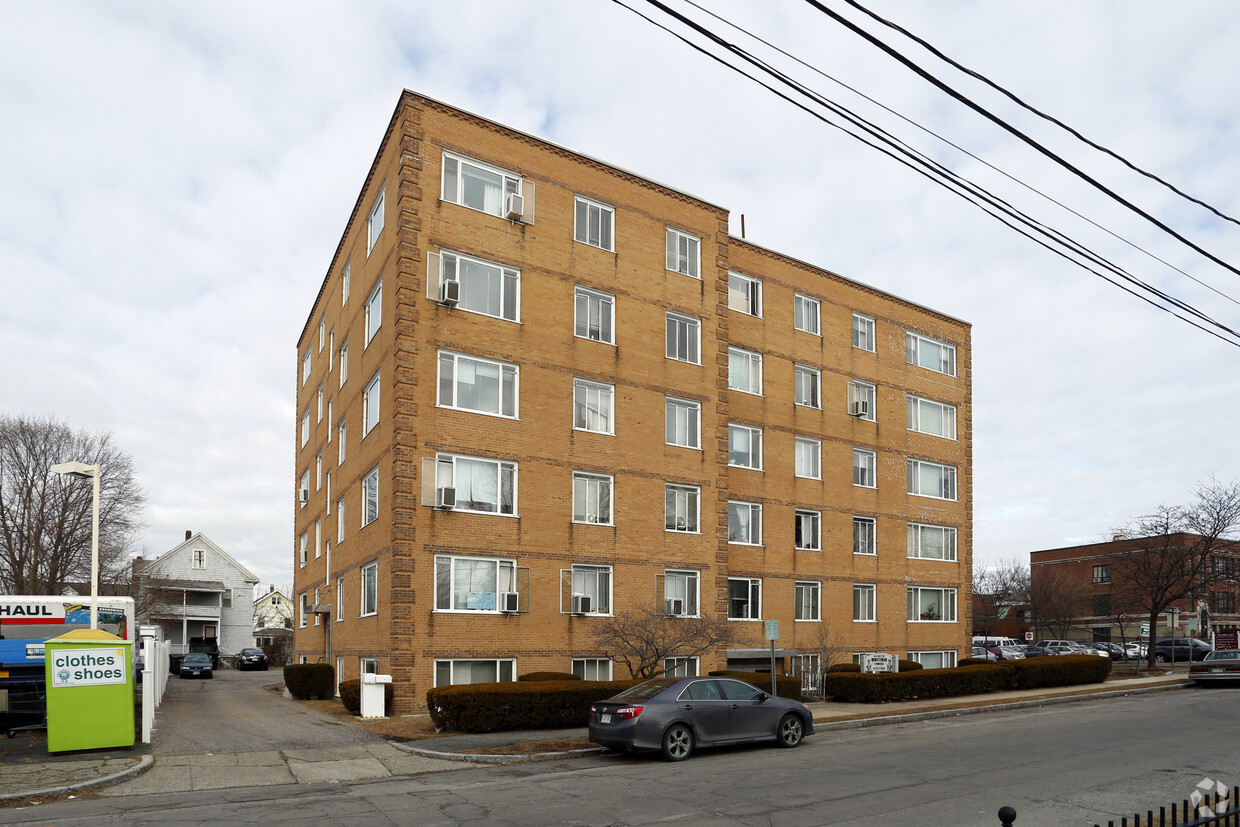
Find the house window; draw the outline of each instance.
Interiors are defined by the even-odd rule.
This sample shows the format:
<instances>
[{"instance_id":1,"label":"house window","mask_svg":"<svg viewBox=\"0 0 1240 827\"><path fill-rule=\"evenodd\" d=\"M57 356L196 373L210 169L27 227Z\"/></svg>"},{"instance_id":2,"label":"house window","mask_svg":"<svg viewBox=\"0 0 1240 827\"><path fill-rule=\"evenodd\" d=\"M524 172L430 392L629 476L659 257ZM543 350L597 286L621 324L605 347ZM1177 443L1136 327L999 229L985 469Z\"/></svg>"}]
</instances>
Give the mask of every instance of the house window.
<instances>
[{"instance_id":1,"label":"house window","mask_svg":"<svg viewBox=\"0 0 1240 827\"><path fill-rule=\"evenodd\" d=\"M361 616L369 616L377 613L377 564L373 563L361 568Z\"/></svg>"},{"instance_id":2,"label":"house window","mask_svg":"<svg viewBox=\"0 0 1240 827\"><path fill-rule=\"evenodd\" d=\"M729 543L756 545L762 545L762 504L734 501L729 501Z\"/></svg>"},{"instance_id":3,"label":"house window","mask_svg":"<svg viewBox=\"0 0 1240 827\"><path fill-rule=\"evenodd\" d=\"M1092 582L1095 584L1111 583L1111 566L1108 564L1101 564L1092 566Z\"/></svg>"},{"instance_id":4,"label":"house window","mask_svg":"<svg viewBox=\"0 0 1240 827\"><path fill-rule=\"evenodd\" d=\"M821 691L822 672L821 667L821 655L817 653L803 654L795 656L793 660L794 675L800 677L804 691L810 693L817 693Z\"/></svg>"},{"instance_id":5,"label":"house window","mask_svg":"<svg viewBox=\"0 0 1240 827\"><path fill-rule=\"evenodd\" d=\"M583 680L590 681L612 681L612 661L608 659L586 658L573 658L571 667L572 673Z\"/></svg>"},{"instance_id":6,"label":"house window","mask_svg":"<svg viewBox=\"0 0 1240 827\"><path fill-rule=\"evenodd\" d=\"M365 327L365 346L369 344L374 337L381 324L382 318L382 279L380 278L371 294L366 300L364 317Z\"/></svg>"},{"instance_id":7,"label":"house window","mask_svg":"<svg viewBox=\"0 0 1240 827\"><path fill-rule=\"evenodd\" d=\"M728 620L756 620L761 618L761 599L762 581L758 578L728 578Z\"/></svg>"},{"instance_id":8,"label":"house window","mask_svg":"<svg viewBox=\"0 0 1240 827\"><path fill-rule=\"evenodd\" d=\"M337 431L338 441L338 466L342 465L346 457L346 421L342 418L338 425Z\"/></svg>"},{"instance_id":9,"label":"house window","mask_svg":"<svg viewBox=\"0 0 1240 827\"><path fill-rule=\"evenodd\" d=\"M514 322L519 320L520 270L457 253L444 251L439 254L439 281L458 281L460 298L457 308Z\"/></svg>"},{"instance_id":10,"label":"house window","mask_svg":"<svg viewBox=\"0 0 1240 827\"><path fill-rule=\"evenodd\" d=\"M690 570L668 570L664 572L664 588L665 610L667 614L672 614L674 609L679 608L682 616L696 617L699 613L698 607L699 591L699 572ZM674 601L680 601L678 607Z\"/></svg>"},{"instance_id":11,"label":"house window","mask_svg":"<svg viewBox=\"0 0 1240 827\"><path fill-rule=\"evenodd\" d=\"M440 555L435 557L435 610L442 611L496 612L500 609L498 593L516 591L516 560L475 558Z\"/></svg>"},{"instance_id":12,"label":"house window","mask_svg":"<svg viewBox=\"0 0 1240 827\"><path fill-rule=\"evenodd\" d=\"M821 551L821 513L818 511L797 509L795 513L795 547L799 549Z\"/></svg>"},{"instance_id":13,"label":"house window","mask_svg":"<svg viewBox=\"0 0 1240 827\"><path fill-rule=\"evenodd\" d=\"M951 439L956 439L956 407L909 395L907 399L907 426L908 430Z\"/></svg>"},{"instance_id":14,"label":"house window","mask_svg":"<svg viewBox=\"0 0 1240 827\"><path fill-rule=\"evenodd\" d=\"M956 467L918 460L908 459L908 494L956 501Z\"/></svg>"},{"instance_id":15,"label":"house window","mask_svg":"<svg viewBox=\"0 0 1240 827\"><path fill-rule=\"evenodd\" d=\"M729 424L729 466L762 470L762 429L734 424Z\"/></svg>"},{"instance_id":16,"label":"house window","mask_svg":"<svg viewBox=\"0 0 1240 827\"><path fill-rule=\"evenodd\" d=\"M313 625L318 627L321 623L322 617L318 612L318 608L320 604L320 589L316 587L314 591L312 607L313 607Z\"/></svg>"},{"instance_id":17,"label":"house window","mask_svg":"<svg viewBox=\"0 0 1240 827\"><path fill-rule=\"evenodd\" d=\"M378 659L374 658L359 658L359 674L363 675L368 674L378 674L379 670Z\"/></svg>"},{"instance_id":18,"label":"house window","mask_svg":"<svg viewBox=\"0 0 1240 827\"><path fill-rule=\"evenodd\" d=\"M299 607L299 628L306 628L307 624L307 616L309 613L308 594L303 592L300 596Z\"/></svg>"},{"instance_id":19,"label":"house window","mask_svg":"<svg viewBox=\"0 0 1240 827\"><path fill-rule=\"evenodd\" d=\"M336 594L335 619L338 623L344 620L345 582L343 577L338 577L336 583Z\"/></svg>"},{"instance_id":20,"label":"house window","mask_svg":"<svg viewBox=\"0 0 1240 827\"><path fill-rule=\"evenodd\" d=\"M310 425L310 413L308 407L301 418L301 432L300 437L301 443L301 447L305 447L307 444L309 439Z\"/></svg>"},{"instance_id":21,"label":"house window","mask_svg":"<svg viewBox=\"0 0 1240 827\"><path fill-rule=\"evenodd\" d=\"M308 496L309 486L309 470L305 470L301 475L299 489L302 491L306 491ZM304 508L307 503L303 502L298 506ZM299 500L300 498L300 491L299 493Z\"/></svg>"},{"instance_id":22,"label":"house window","mask_svg":"<svg viewBox=\"0 0 1240 827\"><path fill-rule=\"evenodd\" d=\"M316 397L316 409L317 407L316 421L321 422L323 418L323 410L324 394L323 385L321 384L317 387Z\"/></svg>"},{"instance_id":23,"label":"house window","mask_svg":"<svg viewBox=\"0 0 1240 827\"><path fill-rule=\"evenodd\" d=\"M443 156L443 173L442 196L443 200L502 217L505 209L504 202L509 195L520 195L522 191L522 179L517 175L465 157L445 152Z\"/></svg>"},{"instance_id":24,"label":"house window","mask_svg":"<svg viewBox=\"0 0 1240 827\"><path fill-rule=\"evenodd\" d=\"M667 483L665 487L665 530L698 533L699 505L699 488L695 486L678 485Z\"/></svg>"},{"instance_id":25,"label":"house window","mask_svg":"<svg viewBox=\"0 0 1240 827\"><path fill-rule=\"evenodd\" d=\"M571 570L571 593L574 598L581 597L589 598L589 614L611 614L611 596L612 568L608 566L574 565Z\"/></svg>"},{"instance_id":26,"label":"house window","mask_svg":"<svg viewBox=\"0 0 1240 827\"><path fill-rule=\"evenodd\" d=\"M345 527L345 498L341 497L337 502L337 544L342 543L344 539Z\"/></svg>"},{"instance_id":27,"label":"house window","mask_svg":"<svg viewBox=\"0 0 1240 827\"><path fill-rule=\"evenodd\" d=\"M344 656L337 656L336 661L336 684L334 692L335 697L340 697L340 684L344 679Z\"/></svg>"},{"instance_id":28,"label":"house window","mask_svg":"<svg viewBox=\"0 0 1240 827\"><path fill-rule=\"evenodd\" d=\"M875 607L876 601L876 586L872 584L853 584L853 622L874 622L876 617Z\"/></svg>"},{"instance_id":29,"label":"house window","mask_svg":"<svg viewBox=\"0 0 1240 827\"><path fill-rule=\"evenodd\" d=\"M612 476L573 472L573 521L578 522L610 525L612 521L612 488L613 480Z\"/></svg>"},{"instance_id":30,"label":"house window","mask_svg":"<svg viewBox=\"0 0 1240 827\"><path fill-rule=\"evenodd\" d=\"M876 488L876 452L866 449L854 448L854 486Z\"/></svg>"},{"instance_id":31,"label":"house window","mask_svg":"<svg viewBox=\"0 0 1240 827\"><path fill-rule=\"evenodd\" d=\"M875 324L874 319L854 313L852 326L853 332L853 347L872 352L876 351L875 340Z\"/></svg>"},{"instance_id":32,"label":"house window","mask_svg":"<svg viewBox=\"0 0 1240 827\"><path fill-rule=\"evenodd\" d=\"M575 336L614 345L614 296L578 286L575 290Z\"/></svg>"},{"instance_id":33,"label":"house window","mask_svg":"<svg viewBox=\"0 0 1240 827\"><path fill-rule=\"evenodd\" d=\"M874 385L854 379L848 386L848 413L856 418L868 421L876 421L876 390Z\"/></svg>"},{"instance_id":34,"label":"house window","mask_svg":"<svg viewBox=\"0 0 1240 827\"><path fill-rule=\"evenodd\" d=\"M762 358L760 354L736 348L729 347L729 388L735 390L758 395L762 395Z\"/></svg>"},{"instance_id":35,"label":"house window","mask_svg":"<svg viewBox=\"0 0 1240 827\"><path fill-rule=\"evenodd\" d=\"M509 682L514 680L515 671L515 659L487 659L483 660L435 660L435 686L459 685L481 683Z\"/></svg>"},{"instance_id":36,"label":"house window","mask_svg":"<svg viewBox=\"0 0 1240 827\"><path fill-rule=\"evenodd\" d=\"M804 478L821 479L821 441L816 439L798 436L795 440L795 476Z\"/></svg>"},{"instance_id":37,"label":"house window","mask_svg":"<svg viewBox=\"0 0 1240 827\"><path fill-rule=\"evenodd\" d=\"M311 373L312 361L312 356L311 351L308 347L303 357L302 366L302 377L301 382L304 387Z\"/></svg>"},{"instance_id":38,"label":"house window","mask_svg":"<svg viewBox=\"0 0 1240 827\"><path fill-rule=\"evenodd\" d=\"M762 289L762 284L760 280L740 273L730 272L729 277L728 304L730 309L760 317L762 313L761 303Z\"/></svg>"},{"instance_id":39,"label":"house window","mask_svg":"<svg viewBox=\"0 0 1240 827\"><path fill-rule=\"evenodd\" d=\"M575 240L593 246L610 251L614 251L614 209L604 204L577 195L575 202Z\"/></svg>"},{"instance_id":40,"label":"house window","mask_svg":"<svg viewBox=\"0 0 1240 827\"><path fill-rule=\"evenodd\" d=\"M378 518L379 472L377 467L364 476L362 487L363 494L362 511L362 527L366 526Z\"/></svg>"},{"instance_id":41,"label":"house window","mask_svg":"<svg viewBox=\"0 0 1240 827\"><path fill-rule=\"evenodd\" d=\"M440 350L438 360L438 406L513 418L518 416L518 389L519 369L516 365Z\"/></svg>"},{"instance_id":42,"label":"house window","mask_svg":"<svg viewBox=\"0 0 1240 827\"><path fill-rule=\"evenodd\" d=\"M376 373L365 389L363 395L363 438L377 425L380 415L379 399L380 395L380 375Z\"/></svg>"},{"instance_id":43,"label":"house window","mask_svg":"<svg viewBox=\"0 0 1240 827\"><path fill-rule=\"evenodd\" d=\"M818 300L798 293L794 295L794 329L815 335L820 335L820 305Z\"/></svg>"},{"instance_id":44,"label":"house window","mask_svg":"<svg viewBox=\"0 0 1240 827\"><path fill-rule=\"evenodd\" d=\"M666 315L666 357L671 359L700 365L700 319L668 311Z\"/></svg>"},{"instance_id":45,"label":"house window","mask_svg":"<svg viewBox=\"0 0 1240 827\"><path fill-rule=\"evenodd\" d=\"M795 586L795 621L820 621L820 596L821 584L816 581L796 581Z\"/></svg>"},{"instance_id":46,"label":"house window","mask_svg":"<svg viewBox=\"0 0 1240 827\"><path fill-rule=\"evenodd\" d=\"M324 347L326 339L326 328L325 319L321 318L318 329L318 351L321 352Z\"/></svg>"},{"instance_id":47,"label":"house window","mask_svg":"<svg viewBox=\"0 0 1240 827\"><path fill-rule=\"evenodd\" d=\"M346 262L342 272L342 285L341 290L342 306L347 305L350 295L351 273L351 262Z\"/></svg>"},{"instance_id":48,"label":"house window","mask_svg":"<svg viewBox=\"0 0 1240 827\"><path fill-rule=\"evenodd\" d=\"M308 558L308 549L309 541L307 532L303 532L299 535L298 546L298 563L300 568L306 566ZM205 562L203 566L198 565L198 559L197 552L200 550L195 550L194 567L196 569L205 568Z\"/></svg>"},{"instance_id":49,"label":"house window","mask_svg":"<svg viewBox=\"0 0 1240 827\"><path fill-rule=\"evenodd\" d=\"M700 403L693 401L666 397L666 420L665 439L667 444L692 448L700 448Z\"/></svg>"},{"instance_id":50,"label":"house window","mask_svg":"<svg viewBox=\"0 0 1240 827\"><path fill-rule=\"evenodd\" d=\"M343 387L347 379L348 371L348 364L347 360L348 350L348 345L347 341L343 341L340 348L339 355L339 378L340 386Z\"/></svg>"},{"instance_id":51,"label":"house window","mask_svg":"<svg viewBox=\"0 0 1240 827\"><path fill-rule=\"evenodd\" d=\"M930 370L952 376L956 376L955 357L955 347L908 331L906 335L906 352L907 362Z\"/></svg>"},{"instance_id":52,"label":"house window","mask_svg":"<svg viewBox=\"0 0 1240 827\"><path fill-rule=\"evenodd\" d=\"M582 379L574 379L574 429L607 434L613 434L613 386Z\"/></svg>"},{"instance_id":53,"label":"house window","mask_svg":"<svg viewBox=\"0 0 1240 827\"><path fill-rule=\"evenodd\" d=\"M456 510L508 515L514 515L517 490L517 463L511 462L455 455L439 454L437 458L437 487L453 487L456 492Z\"/></svg>"},{"instance_id":54,"label":"house window","mask_svg":"<svg viewBox=\"0 0 1240 827\"><path fill-rule=\"evenodd\" d=\"M955 528L909 523L908 528L908 557L913 558L953 561L957 560L956 549L957 532Z\"/></svg>"},{"instance_id":55,"label":"house window","mask_svg":"<svg viewBox=\"0 0 1240 827\"><path fill-rule=\"evenodd\" d=\"M329 398L327 409L327 420L330 422L334 415L333 412L333 404L334 400ZM327 441L329 445L332 440L332 429L329 427L327 431Z\"/></svg>"},{"instance_id":56,"label":"house window","mask_svg":"<svg viewBox=\"0 0 1240 827\"><path fill-rule=\"evenodd\" d=\"M947 651L907 652L908 659L921 664L925 669L948 668L955 668L957 661L956 651L946 650Z\"/></svg>"},{"instance_id":57,"label":"house window","mask_svg":"<svg viewBox=\"0 0 1240 827\"><path fill-rule=\"evenodd\" d=\"M314 529L314 541L315 559L317 559L321 556L322 542L321 519L316 519Z\"/></svg>"},{"instance_id":58,"label":"house window","mask_svg":"<svg viewBox=\"0 0 1240 827\"><path fill-rule=\"evenodd\" d=\"M666 237L666 269L696 278L700 277L699 267L700 261L700 239L696 237L668 227Z\"/></svg>"},{"instance_id":59,"label":"house window","mask_svg":"<svg viewBox=\"0 0 1240 827\"><path fill-rule=\"evenodd\" d=\"M874 518L858 517L853 517L853 554L876 555L876 522Z\"/></svg>"},{"instance_id":60,"label":"house window","mask_svg":"<svg viewBox=\"0 0 1240 827\"><path fill-rule=\"evenodd\" d=\"M384 224L385 190L381 189L368 216L367 225L368 229L367 236L367 254L369 255L382 231Z\"/></svg>"},{"instance_id":61,"label":"house window","mask_svg":"<svg viewBox=\"0 0 1240 827\"><path fill-rule=\"evenodd\" d=\"M795 365L795 404L817 408L821 408L820 385L820 372L815 369L799 365Z\"/></svg>"},{"instance_id":62,"label":"house window","mask_svg":"<svg viewBox=\"0 0 1240 827\"><path fill-rule=\"evenodd\" d=\"M956 589L908 587L908 621L913 622L929 622L933 621L956 622Z\"/></svg>"},{"instance_id":63,"label":"house window","mask_svg":"<svg viewBox=\"0 0 1240 827\"><path fill-rule=\"evenodd\" d=\"M695 657L674 657L664 659L664 670L663 675L670 678L695 677L699 675L699 659Z\"/></svg>"}]
</instances>

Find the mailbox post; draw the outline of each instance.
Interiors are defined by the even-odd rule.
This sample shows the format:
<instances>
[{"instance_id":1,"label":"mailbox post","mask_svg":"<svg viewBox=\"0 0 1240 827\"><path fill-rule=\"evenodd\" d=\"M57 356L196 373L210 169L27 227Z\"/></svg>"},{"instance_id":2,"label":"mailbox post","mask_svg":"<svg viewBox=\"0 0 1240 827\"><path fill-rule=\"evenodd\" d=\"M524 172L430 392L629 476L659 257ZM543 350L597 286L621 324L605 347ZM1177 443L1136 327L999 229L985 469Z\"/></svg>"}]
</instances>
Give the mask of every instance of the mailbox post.
<instances>
[{"instance_id":1,"label":"mailbox post","mask_svg":"<svg viewBox=\"0 0 1240 827\"><path fill-rule=\"evenodd\" d=\"M47 747L49 752L116 747L131 747L135 742L134 689L132 643L102 630L74 630L45 642L46 705L48 730Z\"/></svg>"},{"instance_id":2,"label":"mailbox post","mask_svg":"<svg viewBox=\"0 0 1240 827\"><path fill-rule=\"evenodd\" d=\"M390 675L383 675L366 673L361 676L360 714L362 718L380 718L385 717L385 685L390 684L392 679Z\"/></svg>"}]
</instances>

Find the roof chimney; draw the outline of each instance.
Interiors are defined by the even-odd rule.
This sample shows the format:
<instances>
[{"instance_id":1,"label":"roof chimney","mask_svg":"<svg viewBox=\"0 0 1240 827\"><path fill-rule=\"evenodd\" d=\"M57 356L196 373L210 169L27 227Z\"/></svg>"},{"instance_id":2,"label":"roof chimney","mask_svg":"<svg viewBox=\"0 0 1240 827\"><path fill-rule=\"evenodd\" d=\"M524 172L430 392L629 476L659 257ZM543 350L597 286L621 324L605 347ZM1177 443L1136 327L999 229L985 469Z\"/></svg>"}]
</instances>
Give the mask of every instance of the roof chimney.
<instances>
[{"instance_id":1,"label":"roof chimney","mask_svg":"<svg viewBox=\"0 0 1240 827\"><path fill-rule=\"evenodd\" d=\"M274 585L269 585L269 594L270 594L274 592Z\"/></svg>"},{"instance_id":2,"label":"roof chimney","mask_svg":"<svg viewBox=\"0 0 1240 827\"><path fill-rule=\"evenodd\" d=\"M1113 542L1119 542L1124 541L1128 539L1126 535L1122 534L1115 534L1113 537Z\"/></svg>"},{"instance_id":3,"label":"roof chimney","mask_svg":"<svg viewBox=\"0 0 1240 827\"><path fill-rule=\"evenodd\" d=\"M186 530L185 533L185 540L190 540L192 536L192 531L190 530Z\"/></svg>"}]
</instances>

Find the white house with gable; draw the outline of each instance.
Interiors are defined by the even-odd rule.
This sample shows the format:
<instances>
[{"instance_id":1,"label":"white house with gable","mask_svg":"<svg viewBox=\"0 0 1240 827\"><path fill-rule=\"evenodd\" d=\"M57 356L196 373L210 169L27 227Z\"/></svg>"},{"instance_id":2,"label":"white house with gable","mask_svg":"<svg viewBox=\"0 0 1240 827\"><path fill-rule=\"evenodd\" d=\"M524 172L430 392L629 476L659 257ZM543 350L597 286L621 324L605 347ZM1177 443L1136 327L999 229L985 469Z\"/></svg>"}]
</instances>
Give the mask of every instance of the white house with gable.
<instances>
[{"instance_id":1,"label":"white house with gable","mask_svg":"<svg viewBox=\"0 0 1240 827\"><path fill-rule=\"evenodd\" d=\"M191 637L217 637L221 657L228 657L253 644L253 590L258 581L256 576L203 534L187 531L184 542L152 560L135 559L133 566L134 591L139 622L161 626L174 654L186 653Z\"/></svg>"}]
</instances>

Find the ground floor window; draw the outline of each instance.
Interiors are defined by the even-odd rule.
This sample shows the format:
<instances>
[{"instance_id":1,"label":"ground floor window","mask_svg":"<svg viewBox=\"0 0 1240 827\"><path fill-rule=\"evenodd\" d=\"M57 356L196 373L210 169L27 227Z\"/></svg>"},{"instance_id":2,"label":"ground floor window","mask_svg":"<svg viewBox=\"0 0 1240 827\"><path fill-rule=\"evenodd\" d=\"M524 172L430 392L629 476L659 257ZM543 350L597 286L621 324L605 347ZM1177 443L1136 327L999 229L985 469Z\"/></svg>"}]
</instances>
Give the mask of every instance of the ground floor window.
<instances>
[{"instance_id":1,"label":"ground floor window","mask_svg":"<svg viewBox=\"0 0 1240 827\"><path fill-rule=\"evenodd\" d=\"M612 681L612 661L608 659L584 658L574 658L572 662L572 673L584 680L595 681Z\"/></svg>"},{"instance_id":2,"label":"ground floor window","mask_svg":"<svg viewBox=\"0 0 1240 827\"><path fill-rule=\"evenodd\" d=\"M334 695L339 698L340 692L339 688L340 684L344 679L344 660L343 656L338 656L336 659L336 670Z\"/></svg>"},{"instance_id":3,"label":"ground floor window","mask_svg":"<svg viewBox=\"0 0 1240 827\"><path fill-rule=\"evenodd\" d=\"M360 658L359 673L362 674L379 674L378 660L375 658Z\"/></svg>"},{"instance_id":4,"label":"ground floor window","mask_svg":"<svg viewBox=\"0 0 1240 827\"><path fill-rule=\"evenodd\" d=\"M435 660L435 686L439 686L513 681L515 677L515 659L488 659L484 660Z\"/></svg>"},{"instance_id":5,"label":"ground floor window","mask_svg":"<svg viewBox=\"0 0 1240 827\"><path fill-rule=\"evenodd\" d=\"M687 658L668 658L664 660L665 675L668 677L693 677L699 675L699 663L697 657L689 657Z\"/></svg>"},{"instance_id":6,"label":"ground floor window","mask_svg":"<svg viewBox=\"0 0 1240 827\"><path fill-rule=\"evenodd\" d=\"M793 671L795 675L801 678L803 691L809 693L818 693L821 688L821 661L819 653L796 655L793 661Z\"/></svg>"},{"instance_id":7,"label":"ground floor window","mask_svg":"<svg viewBox=\"0 0 1240 827\"><path fill-rule=\"evenodd\" d=\"M951 668L956 666L956 651L937 651L907 652L908 659L921 664L925 668L929 669L938 668Z\"/></svg>"}]
</instances>

